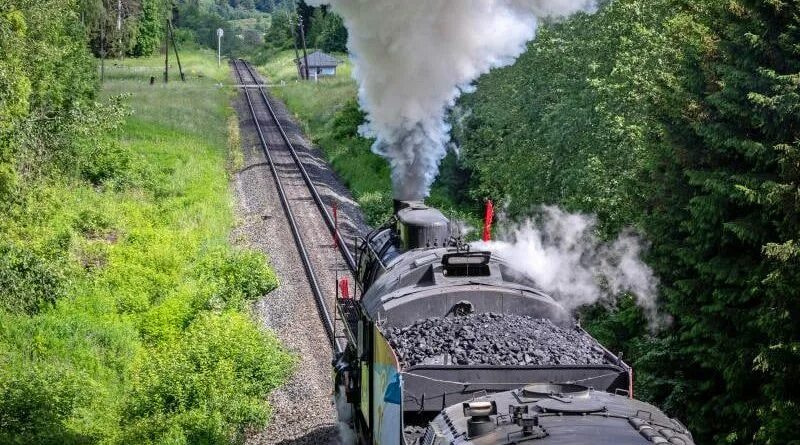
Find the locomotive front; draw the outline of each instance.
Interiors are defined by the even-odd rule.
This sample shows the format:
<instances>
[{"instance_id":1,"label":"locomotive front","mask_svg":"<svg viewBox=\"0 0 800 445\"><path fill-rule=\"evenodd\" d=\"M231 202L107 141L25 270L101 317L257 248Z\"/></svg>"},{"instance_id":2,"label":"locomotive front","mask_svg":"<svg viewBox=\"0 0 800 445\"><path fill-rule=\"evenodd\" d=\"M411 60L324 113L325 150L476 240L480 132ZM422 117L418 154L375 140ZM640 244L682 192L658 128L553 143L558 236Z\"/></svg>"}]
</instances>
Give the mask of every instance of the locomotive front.
<instances>
[{"instance_id":1,"label":"locomotive front","mask_svg":"<svg viewBox=\"0 0 800 445\"><path fill-rule=\"evenodd\" d=\"M334 361L336 376L336 395L340 418L352 427L360 443L394 444L419 442L425 430L430 443L460 443L473 436L466 430L460 435L449 411L466 403L484 402L496 404L513 391L534 383L580 383L619 400L627 400L631 393L631 369L584 331L554 299L538 290L532 281L506 261L488 251L472 250L451 235L449 221L437 210L418 202L396 202L395 215L389 222L368 234L360 243L357 254L359 294L337 299L337 309L348 345ZM451 439L442 431L432 433L434 425L445 416L445 426L450 422ZM504 443L486 438L478 443Z\"/></svg>"}]
</instances>

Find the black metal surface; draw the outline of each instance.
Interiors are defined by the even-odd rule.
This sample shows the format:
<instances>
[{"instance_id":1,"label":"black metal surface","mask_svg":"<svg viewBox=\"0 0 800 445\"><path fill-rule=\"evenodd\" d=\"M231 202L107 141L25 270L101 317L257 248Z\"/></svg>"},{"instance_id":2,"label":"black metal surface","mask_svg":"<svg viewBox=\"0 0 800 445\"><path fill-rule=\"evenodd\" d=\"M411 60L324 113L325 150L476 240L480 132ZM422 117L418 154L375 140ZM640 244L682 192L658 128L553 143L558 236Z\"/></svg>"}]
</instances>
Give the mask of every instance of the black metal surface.
<instances>
[{"instance_id":1,"label":"black metal surface","mask_svg":"<svg viewBox=\"0 0 800 445\"><path fill-rule=\"evenodd\" d=\"M639 445L653 443L676 445L694 445L691 433L678 421L670 418L656 407L637 400L614 395L607 392L585 388L581 392L544 394L536 398L524 398L520 389L475 398L470 404L493 403L497 413L488 415L493 427L480 430L474 429L474 416L460 404L451 405L430 423L421 441L420 445L508 445L512 444L551 445Z\"/></svg>"},{"instance_id":2,"label":"black metal surface","mask_svg":"<svg viewBox=\"0 0 800 445\"><path fill-rule=\"evenodd\" d=\"M278 173L258 119L248 88L243 88L255 127L260 140L263 151L266 157L276 185L282 206L285 212L308 279L322 320L332 346L337 353L343 350L335 338L333 322L317 278L312 266L308 252L303 241L279 174ZM234 69L241 84L245 84L240 65L244 66L248 75L252 76L253 82L257 81L255 76L243 60L233 60ZM275 122L288 145L285 133L276 118ZM307 182L308 186L315 195L313 184ZM270 107L269 112L275 120L274 113ZM257 89L264 95L261 85Z\"/></svg>"},{"instance_id":3,"label":"black metal surface","mask_svg":"<svg viewBox=\"0 0 800 445\"><path fill-rule=\"evenodd\" d=\"M600 390L613 392L618 388L628 388L627 371L618 365L606 365L584 365L520 366L491 366L487 365L463 366L420 365L404 370L403 407L404 411L439 411L454 404L470 400L477 394L498 392L523 387L533 382L576 382Z\"/></svg>"},{"instance_id":4,"label":"black metal surface","mask_svg":"<svg viewBox=\"0 0 800 445\"><path fill-rule=\"evenodd\" d=\"M283 140L298 168L304 181L308 187L315 202L326 224L336 238L339 249L347 265L351 272L355 273L356 269L356 264L355 260L338 230L335 223L326 206L317 191L303 163L300 159L293 145L284 130L263 88L263 83L258 76L256 76L249 64L245 61L241 61L253 80L254 84L259 85L258 90L262 99L277 127Z\"/></svg>"},{"instance_id":5,"label":"black metal surface","mask_svg":"<svg viewBox=\"0 0 800 445\"><path fill-rule=\"evenodd\" d=\"M411 202L396 213L399 234L403 244L403 248L407 250L420 248L445 247L450 239L449 222L439 210L428 207L420 202Z\"/></svg>"}]
</instances>

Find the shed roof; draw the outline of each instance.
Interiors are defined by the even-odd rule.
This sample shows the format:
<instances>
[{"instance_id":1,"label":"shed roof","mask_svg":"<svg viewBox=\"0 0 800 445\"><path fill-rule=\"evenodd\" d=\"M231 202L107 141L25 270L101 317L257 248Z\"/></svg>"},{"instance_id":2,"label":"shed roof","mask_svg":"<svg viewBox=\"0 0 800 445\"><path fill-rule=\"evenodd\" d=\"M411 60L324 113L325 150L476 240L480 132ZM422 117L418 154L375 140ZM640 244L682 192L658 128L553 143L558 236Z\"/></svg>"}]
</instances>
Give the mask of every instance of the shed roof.
<instances>
[{"instance_id":1,"label":"shed roof","mask_svg":"<svg viewBox=\"0 0 800 445\"><path fill-rule=\"evenodd\" d=\"M332 56L327 54L320 51L316 51L308 55L308 63L309 67L334 67L341 63L341 62ZM299 60L301 64L304 63L304 58L301 56Z\"/></svg>"}]
</instances>

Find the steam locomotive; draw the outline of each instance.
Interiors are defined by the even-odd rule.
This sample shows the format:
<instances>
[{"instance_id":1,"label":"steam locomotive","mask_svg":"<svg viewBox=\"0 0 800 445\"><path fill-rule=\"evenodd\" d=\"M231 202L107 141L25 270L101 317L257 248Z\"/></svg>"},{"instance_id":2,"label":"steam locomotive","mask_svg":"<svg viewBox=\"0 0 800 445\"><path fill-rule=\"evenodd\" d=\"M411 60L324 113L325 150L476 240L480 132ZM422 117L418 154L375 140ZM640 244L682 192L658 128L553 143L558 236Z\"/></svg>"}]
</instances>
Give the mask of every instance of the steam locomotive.
<instances>
[{"instance_id":1,"label":"steam locomotive","mask_svg":"<svg viewBox=\"0 0 800 445\"><path fill-rule=\"evenodd\" d=\"M356 443L388 445L503 444L656 444L693 445L692 435L684 426L655 407L633 398L631 368L586 333L554 299L537 289L534 283L506 260L490 252L471 249L451 234L450 221L439 211L420 202L395 202L395 216L360 240L357 252L357 289L352 294L344 284L337 289L337 324L346 345L334 359L335 399L340 420L351 430ZM386 332L433 316L442 319L489 313L541 318L575 331L596 343L603 356L602 364L560 363L531 364L479 363L460 364L445 357L430 363L403 363L399 358L401 352L387 340Z\"/></svg>"}]
</instances>

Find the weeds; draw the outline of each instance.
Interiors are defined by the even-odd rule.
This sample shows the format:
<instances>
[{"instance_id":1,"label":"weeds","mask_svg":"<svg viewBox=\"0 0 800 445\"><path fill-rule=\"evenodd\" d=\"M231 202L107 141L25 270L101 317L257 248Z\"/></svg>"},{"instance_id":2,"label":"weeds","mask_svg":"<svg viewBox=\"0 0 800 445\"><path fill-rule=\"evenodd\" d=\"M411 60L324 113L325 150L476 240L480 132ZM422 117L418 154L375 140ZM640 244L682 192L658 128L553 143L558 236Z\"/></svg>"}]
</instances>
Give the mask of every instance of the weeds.
<instances>
[{"instance_id":1,"label":"weeds","mask_svg":"<svg viewBox=\"0 0 800 445\"><path fill-rule=\"evenodd\" d=\"M131 59L122 66L107 68L106 96L130 90L129 114L117 124L97 122L97 127L106 129L104 138L89 130L79 144L58 155L64 164L41 169L36 182L21 174L15 187L19 192L0 218L0 379L0 443L76 444L81 443L195 443L218 444L242 441L244 429L261 426L268 420L267 393L285 381L295 361L270 333L259 329L247 313L247 304L273 289L278 283L263 254L233 249L227 241L233 218L225 167L229 144L235 144L226 125L233 113L227 104L232 91L214 86L225 74L209 53L186 53L189 82L149 86L147 70L159 66L156 59ZM206 94L189 94L201 87Z\"/></svg>"}]
</instances>

